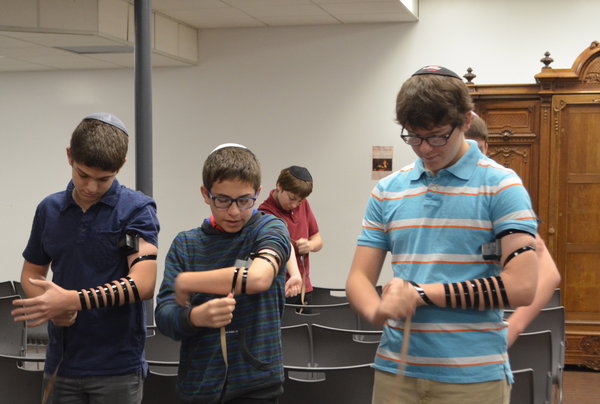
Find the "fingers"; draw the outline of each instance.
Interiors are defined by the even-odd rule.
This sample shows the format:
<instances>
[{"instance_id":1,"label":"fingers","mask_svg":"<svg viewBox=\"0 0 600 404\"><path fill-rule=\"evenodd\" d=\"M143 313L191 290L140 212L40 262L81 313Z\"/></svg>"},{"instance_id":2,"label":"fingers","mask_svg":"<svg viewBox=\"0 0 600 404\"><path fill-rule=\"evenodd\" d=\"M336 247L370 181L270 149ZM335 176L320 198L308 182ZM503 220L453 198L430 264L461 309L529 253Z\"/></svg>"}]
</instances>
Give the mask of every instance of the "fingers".
<instances>
[{"instance_id":1,"label":"fingers","mask_svg":"<svg viewBox=\"0 0 600 404\"><path fill-rule=\"evenodd\" d=\"M16 309L11 312L11 314L13 317L14 321L27 321L29 326L33 326L38 325L44 323L47 319L44 313L35 309L28 308L27 306L23 308Z\"/></svg>"}]
</instances>

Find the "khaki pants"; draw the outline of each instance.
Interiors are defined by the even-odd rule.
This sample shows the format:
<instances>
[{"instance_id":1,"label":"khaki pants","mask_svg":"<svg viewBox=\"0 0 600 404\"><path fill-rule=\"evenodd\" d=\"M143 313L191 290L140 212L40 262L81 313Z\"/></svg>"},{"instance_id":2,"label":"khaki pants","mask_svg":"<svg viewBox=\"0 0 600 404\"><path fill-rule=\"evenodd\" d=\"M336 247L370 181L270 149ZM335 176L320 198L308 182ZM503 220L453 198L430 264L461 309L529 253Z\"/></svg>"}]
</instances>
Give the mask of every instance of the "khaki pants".
<instances>
[{"instance_id":1,"label":"khaki pants","mask_svg":"<svg viewBox=\"0 0 600 404\"><path fill-rule=\"evenodd\" d=\"M465 404L509 404L511 387L505 379L496 381L464 384L444 383L430 380L407 377L398 377L396 374L375 370L375 378L372 404L452 404L456 403Z\"/></svg>"}]
</instances>

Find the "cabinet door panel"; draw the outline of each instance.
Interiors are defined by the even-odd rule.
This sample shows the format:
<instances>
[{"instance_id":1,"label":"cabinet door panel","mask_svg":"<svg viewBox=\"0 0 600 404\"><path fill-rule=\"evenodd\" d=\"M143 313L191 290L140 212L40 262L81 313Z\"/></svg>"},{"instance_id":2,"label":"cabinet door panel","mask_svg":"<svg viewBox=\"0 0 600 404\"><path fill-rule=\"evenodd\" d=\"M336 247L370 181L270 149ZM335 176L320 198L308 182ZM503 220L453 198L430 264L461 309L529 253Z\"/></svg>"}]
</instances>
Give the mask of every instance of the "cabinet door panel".
<instances>
[{"instance_id":1,"label":"cabinet door panel","mask_svg":"<svg viewBox=\"0 0 600 404\"><path fill-rule=\"evenodd\" d=\"M590 327L600 327L600 301L597 296L600 289L600 213L600 105L597 95L558 95L553 97L554 125L551 146L551 157L554 165L551 186L557 194L557 204L550 206L550 218L556 226L556 253L555 258L562 275L562 284L568 327L568 331L581 324L586 324Z\"/></svg>"}]
</instances>

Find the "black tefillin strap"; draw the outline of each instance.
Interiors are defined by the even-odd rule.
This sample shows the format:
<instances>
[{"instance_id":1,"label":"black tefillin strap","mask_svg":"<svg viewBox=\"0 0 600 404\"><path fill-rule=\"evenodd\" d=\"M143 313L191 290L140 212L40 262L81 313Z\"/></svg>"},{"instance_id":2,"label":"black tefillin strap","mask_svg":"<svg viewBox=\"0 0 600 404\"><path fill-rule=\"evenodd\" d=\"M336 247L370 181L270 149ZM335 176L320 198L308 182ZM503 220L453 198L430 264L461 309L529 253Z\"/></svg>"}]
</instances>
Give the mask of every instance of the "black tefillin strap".
<instances>
[{"instance_id":1,"label":"black tefillin strap","mask_svg":"<svg viewBox=\"0 0 600 404\"><path fill-rule=\"evenodd\" d=\"M485 309L500 308L500 298L501 296L503 309L510 307L508 297L502 280L500 276L494 276L490 277L467 281L443 284L445 295L446 307L451 307L467 309L479 309L479 301L480 303L479 290L481 284L481 292L483 296L484 304ZM418 293L424 302L428 305L435 305L420 285L412 281L408 281ZM455 305L452 307L451 294L453 291L454 295ZM471 298L471 292L467 284L470 284L473 292L473 298ZM464 295L464 300L460 297ZM452 286L452 292L451 291L450 286ZM462 286L462 294L460 289Z\"/></svg>"},{"instance_id":2,"label":"black tefillin strap","mask_svg":"<svg viewBox=\"0 0 600 404\"><path fill-rule=\"evenodd\" d=\"M520 248L514 251L508 255L504 263L504 266L506 266L510 260L523 253L529 251L535 251L535 247L531 245L527 245Z\"/></svg>"},{"instance_id":3,"label":"black tefillin strap","mask_svg":"<svg viewBox=\"0 0 600 404\"><path fill-rule=\"evenodd\" d=\"M428 305L434 305L434 304L426 294L424 290L416 283L412 281L409 281L409 283L413 286L420 296L424 302Z\"/></svg>"},{"instance_id":4,"label":"black tefillin strap","mask_svg":"<svg viewBox=\"0 0 600 404\"><path fill-rule=\"evenodd\" d=\"M269 263L273 269L274 273L274 277L276 277L278 272L277 267L280 266L281 265L281 261L280 257L276 254L266 251L261 251L263 252L255 253L251 253L249 257L253 260L257 258L263 259ZM268 258L267 259L266 255L270 256L274 258L277 264L277 266Z\"/></svg>"},{"instance_id":5,"label":"black tefillin strap","mask_svg":"<svg viewBox=\"0 0 600 404\"><path fill-rule=\"evenodd\" d=\"M120 294L119 285L123 294L123 304L129 304L132 299L133 298L133 302L138 302L142 300L135 282L129 275L127 277L116 280L111 284L106 284L106 286L100 286L96 288L84 289L78 292L79 297L82 310L109 307L116 307L120 305ZM128 286L129 286L133 294L132 298L130 295ZM88 297L88 302L86 302L85 295Z\"/></svg>"},{"instance_id":6,"label":"black tefillin strap","mask_svg":"<svg viewBox=\"0 0 600 404\"><path fill-rule=\"evenodd\" d=\"M480 300L479 293L479 289L481 289L485 309L501 308L500 301L500 297L502 300L502 307L506 308L510 307L508 297L502 280L500 276L491 276L493 277L484 278L468 281L460 282L463 290L464 302L461 299L461 295L458 283L444 284L445 291L451 292L448 285L452 285L454 296L456 303L455 307L466 309L479 309L479 304ZM466 282L470 283L473 290L473 297L471 300L471 293ZM445 300L449 301L449 295Z\"/></svg>"},{"instance_id":7,"label":"black tefillin strap","mask_svg":"<svg viewBox=\"0 0 600 404\"><path fill-rule=\"evenodd\" d=\"M445 293L446 308L447 307L449 308L452 307L450 290L448 282L443 284Z\"/></svg>"}]
</instances>

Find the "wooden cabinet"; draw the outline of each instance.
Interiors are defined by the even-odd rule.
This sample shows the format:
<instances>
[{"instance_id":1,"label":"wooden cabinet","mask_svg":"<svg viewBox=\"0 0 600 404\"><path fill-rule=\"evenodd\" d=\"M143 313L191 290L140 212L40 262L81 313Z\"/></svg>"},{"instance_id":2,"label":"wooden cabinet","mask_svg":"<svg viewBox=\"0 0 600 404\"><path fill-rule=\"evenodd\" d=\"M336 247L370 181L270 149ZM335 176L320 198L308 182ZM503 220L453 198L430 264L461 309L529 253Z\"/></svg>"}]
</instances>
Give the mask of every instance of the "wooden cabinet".
<instances>
[{"instance_id":1,"label":"wooden cabinet","mask_svg":"<svg viewBox=\"0 0 600 404\"><path fill-rule=\"evenodd\" d=\"M566 363L583 365L600 371L600 44L594 41L575 61L570 69L551 69L548 62L535 77L535 84L511 85L486 85L468 84L476 106L476 111L488 124L490 143L488 154L499 162L512 168L521 176L532 197L533 205L542 221L539 230L558 266L562 277L561 285L563 302L566 312Z\"/></svg>"}]
</instances>

